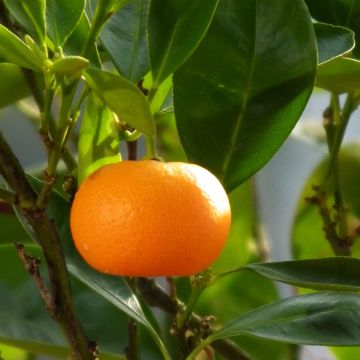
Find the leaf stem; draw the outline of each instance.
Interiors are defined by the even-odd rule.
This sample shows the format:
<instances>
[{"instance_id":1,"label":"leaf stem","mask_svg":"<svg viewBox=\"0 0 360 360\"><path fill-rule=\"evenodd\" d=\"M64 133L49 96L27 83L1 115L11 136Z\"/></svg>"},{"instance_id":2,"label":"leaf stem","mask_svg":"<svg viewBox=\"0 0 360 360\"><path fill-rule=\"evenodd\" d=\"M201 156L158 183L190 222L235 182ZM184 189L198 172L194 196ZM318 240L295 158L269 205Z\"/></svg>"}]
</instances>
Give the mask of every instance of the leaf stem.
<instances>
[{"instance_id":1,"label":"leaf stem","mask_svg":"<svg viewBox=\"0 0 360 360\"><path fill-rule=\"evenodd\" d=\"M155 136L147 136L145 137L146 143L146 158L149 159L159 160L160 159L157 153Z\"/></svg>"},{"instance_id":2,"label":"leaf stem","mask_svg":"<svg viewBox=\"0 0 360 360\"><path fill-rule=\"evenodd\" d=\"M90 30L84 44L81 52L81 56L87 57L91 49L95 43L98 37L103 26L107 20L111 16L111 12L109 8L110 2L108 1L98 1L93 18Z\"/></svg>"}]
</instances>

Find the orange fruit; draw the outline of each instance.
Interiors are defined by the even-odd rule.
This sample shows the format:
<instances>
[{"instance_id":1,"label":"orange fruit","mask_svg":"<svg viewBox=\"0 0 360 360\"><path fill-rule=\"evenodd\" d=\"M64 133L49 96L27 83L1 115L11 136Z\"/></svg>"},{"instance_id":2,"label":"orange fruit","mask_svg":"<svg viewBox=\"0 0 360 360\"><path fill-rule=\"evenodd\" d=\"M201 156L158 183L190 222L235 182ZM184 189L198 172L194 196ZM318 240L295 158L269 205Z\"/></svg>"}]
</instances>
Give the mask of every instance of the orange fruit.
<instances>
[{"instance_id":1,"label":"orange fruit","mask_svg":"<svg viewBox=\"0 0 360 360\"><path fill-rule=\"evenodd\" d=\"M168 163L150 160L124 161L119 163L107 165L94 172L83 182L75 196L71 211L70 220L71 231L76 247L81 255L90 266L104 273L126 276L181 276L194 274L208 267L219 255L226 241L231 221L231 216L228 198L222 186L215 176L205 169L197 165L178 162Z\"/></svg>"}]
</instances>

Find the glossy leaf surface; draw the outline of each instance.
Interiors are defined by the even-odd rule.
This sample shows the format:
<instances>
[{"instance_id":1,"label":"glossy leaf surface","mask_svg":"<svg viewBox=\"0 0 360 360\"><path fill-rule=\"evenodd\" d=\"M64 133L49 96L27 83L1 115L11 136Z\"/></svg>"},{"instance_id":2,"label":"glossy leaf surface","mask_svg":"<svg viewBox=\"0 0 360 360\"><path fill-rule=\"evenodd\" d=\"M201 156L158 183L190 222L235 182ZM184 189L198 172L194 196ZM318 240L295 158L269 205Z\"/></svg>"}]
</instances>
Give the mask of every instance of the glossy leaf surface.
<instances>
[{"instance_id":1,"label":"glossy leaf surface","mask_svg":"<svg viewBox=\"0 0 360 360\"><path fill-rule=\"evenodd\" d=\"M0 90L0 109L12 104L17 101L21 100L21 99L30 95L30 91L21 70L18 66L12 64L4 63L0 63L0 81L1 85Z\"/></svg>"},{"instance_id":2,"label":"glossy leaf surface","mask_svg":"<svg viewBox=\"0 0 360 360\"><path fill-rule=\"evenodd\" d=\"M325 5L324 0L305 0L308 7L312 16L317 20L323 22L346 27L352 29L355 33L355 39L357 44L359 43L360 27L359 19L360 13L360 0L328 0ZM355 46L354 52L358 57L360 51L359 46Z\"/></svg>"},{"instance_id":3,"label":"glossy leaf surface","mask_svg":"<svg viewBox=\"0 0 360 360\"><path fill-rule=\"evenodd\" d=\"M354 32L346 28L338 26L334 26L329 24L319 23L315 23L314 26L318 50L319 59L318 60L319 64L323 63L343 55L349 52L353 49L355 45Z\"/></svg>"},{"instance_id":4,"label":"glossy leaf surface","mask_svg":"<svg viewBox=\"0 0 360 360\"><path fill-rule=\"evenodd\" d=\"M109 54L114 64L120 73L132 82L136 82L142 78L149 70L148 50L147 39L147 20L149 0L132 0L112 16L102 31L100 37L102 43Z\"/></svg>"},{"instance_id":5,"label":"glossy leaf surface","mask_svg":"<svg viewBox=\"0 0 360 360\"><path fill-rule=\"evenodd\" d=\"M88 176L98 168L107 164L119 162L121 160L120 151L120 144L118 130L116 129L114 116L111 112L94 93L88 94L86 108L81 125L78 144L78 185Z\"/></svg>"},{"instance_id":6,"label":"glossy leaf surface","mask_svg":"<svg viewBox=\"0 0 360 360\"><path fill-rule=\"evenodd\" d=\"M88 84L110 109L118 115L120 120L124 121L131 126L147 135L153 135L155 130L155 125L151 114L149 105L145 97L138 88L126 79L118 75L109 72L93 69L89 69L84 75Z\"/></svg>"},{"instance_id":7,"label":"glossy leaf surface","mask_svg":"<svg viewBox=\"0 0 360 360\"><path fill-rule=\"evenodd\" d=\"M218 3L218 0L209 0L204 2L203 0L187 0L183 1L171 0L164 1L160 0L153 0L150 2L149 25L149 38L150 60L154 83L154 87L156 88L183 63L191 54L198 45L205 34L209 26Z\"/></svg>"},{"instance_id":8,"label":"glossy leaf surface","mask_svg":"<svg viewBox=\"0 0 360 360\"><path fill-rule=\"evenodd\" d=\"M246 268L256 272L256 273L274 280L302 287L313 289L325 290L360 291L360 281L359 277L360 269L360 260L355 258L341 257L331 257L331 258L291 261L268 263L256 263L247 265Z\"/></svg>"},{"instance_id":9,"label":"glossy leaf surface","mask_svg":"<svg viewBox=\"0 0 360 360\"><path fill-rule=\"evenodd\" d=\"M49 35L54 42L56 47L64 45L63 44L71 34L80 20L84 9L85 4L85 0L74 0L70 1L66 0L47 0L46 5L46 15L48 31Z\"/></svg>"},{"instance_id":10,"label":"glossy leaf surface","mask_svg":"<svg viewBox=\"0 0 360 360\"><path fill-rule=\"evenodd\" d=\"M312 91L317 63L317 53L312 23L305 6L302 1L282 0L275 2L267 0L247 1L225 0L220 3L208 32L198 48L186 63L176 72L173 80L175 113L181 140L190 161L198 163L212 171L223 183L229 192L260 169L274 154L289 134L299 118ZM277 25L281 24L282 30L280 33Z\"/></svg>"},{"instance_id":11,"label":"glossy leaf surface","mask_svg":"<svg viewBox=\"0 0 360 360\"><path fill-rule=\"evenodd\" d=\"M9 11L12 15L25 29L32 36L41 42L43 42L45 38L46 28L45 14L46 4L46 0L4 0L4 2Z\"/></svg>"},{"instance_id":12,"label":"glossy leaf surface","mask_svg":"<svg viewBox=\"0 0 360 360\"><path fill-rule=\"evenodd\" d=\"M7 28L0 24L0 57L11 63L18 65L22 67L33 69L35 70L40 68L42 64L38 64L36 58L29 47L14 34L7 29Z\"/></svg>"},{"instance_id":13,"label":"glossy leaf surface","mask_svg":"<svg viewBox=\"0 0 360 360\"><path fill-rule=\"evenodd\" d=\"M319 66L316 78L316 86L332 92L340 94L346 92L350 92L356 90L360 88L360 61L358 60L345 57L341 57L330 61L319 65Z\"/></svg>"},{"instance_id":14,"label":"glossy leaf surface","mask_svg":"<svg viewBox=\"0 0 360 360\"><path fill-rule=\"evenodd\" d=\"M332 292L327 292L291 297L259 308L227 323L219 330L209 337L213 340L226 337L232 337L245 334L286 342L301 344L334 345L352 346L360 344L360 295L350 293Z\"/></svg>"}]
</instances>

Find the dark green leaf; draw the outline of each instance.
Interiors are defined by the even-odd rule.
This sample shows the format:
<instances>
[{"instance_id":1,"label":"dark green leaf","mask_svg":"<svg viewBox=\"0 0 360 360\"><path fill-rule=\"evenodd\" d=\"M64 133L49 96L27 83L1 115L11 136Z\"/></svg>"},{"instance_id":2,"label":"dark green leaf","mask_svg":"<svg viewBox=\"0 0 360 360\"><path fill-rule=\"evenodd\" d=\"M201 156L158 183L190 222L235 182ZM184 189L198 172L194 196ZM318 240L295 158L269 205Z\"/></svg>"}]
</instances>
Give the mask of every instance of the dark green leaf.
<instances>
[{"instance_id":1,"label":"dark green leaf","mask_svg":"<svg viewBox=\"0 0 360 360\"><path fill-rule=\"evenodd\" d=\"M80 184L87 176L100 167L106 164L115 163L121 161L120 150L120 146L119 133L115 126L115 120L113 114L100 100L93 92L87 98L87 103L80 130L78 145L78 183Z\"/></svg>"},{"instance_id":2,"label":"dark green leaf","mask_svg":"<svg viewBox=\"0 0 360 360\"><path fill-rule=\"evenodd\" d=\"M360 88L360 62L359 60L343 57L341 57L325 63L319 65L318 70L316 77L316 86L320 87L332 92L339 93L350 92L356 90Z\"/></svg>"},{"instance_id":3,"label":"dark green leaf","mask_svg":"<svg viewBox=\"0 0 360 360\"><path fill-rule=\"evenodd\" d=\"M82 57L78 56L69 56L57 60L52 63L51 67L50 67L53 72L63 75L74 75L79 72L85 70L89 65L89 61L86 59Z\"/></svg>"},{"instance_id":4,"label":"dark green leaf","mask_svg":"<svg viewBox=\"0 0 360 360\"><path fill-rule=\"evenodd\" d=\"M229 322L210 336L210 340L237 336L246 334L289 343L305 344L355 346L360 344L360 295L350 293L332 292L311 294L288 298L259 308L241 316Z\"/></svg>"},{"instance_id":5,"label":"dark green leaf","mask_svg":"<svg viewBox=\"0 0 360 360\"><path fill-rule=\"evenodd\" d=\"M144 76L149 70L148 50L146 34L148 9L149 5L149 0L133 0L126 5L113 15L104 28L101 33L100 38L103 45L109 54L115 66L122 75L135 83Z\"/></svg>"},{"instance_id":6,"label":"dark green leaf","mask_svg":"<svg viewBox=\"0 0 360 360\"><path fill-rule=\"evenodd\" d=\"M54 42L54 45L57 47L62 46L67 39L75 28L80 20L84 9L85 4L85 0L74 0L70 1L66 0L47 0L46 5L46 14L47 24L49 35Z\"/></svg>"},{"instance_id":7,"label":"dark green leaf","mask_svg":"<svg viewBox=\"0 0 360 360\"><path fill-rule=\"evenodd\" d=\"M329 23L335 25L343 26L349 28L355 32L355 39L357 45L359 43L360 27L359 17L360 15L360 0L327 0L325 4L323 0L305 0L308 7L312 16L317 20L325 23ZM355 46L354 53L358 56L360 51L359 46Z\"/></svg>"},{"instance_id":8,"label":"dark green leaf","mask_svg":"<svg viewBox=\"0 0 360 360\"><path fill-rule=\"evenodd\" d=\"M7 28L0 24L0 57L11 63L18 65L22 67L28 68L36 70L41 69L42 64L38 64L37 60L29 47L23 42L14 34L7 29Z\"/></svg>"},{"instance_id":9,"label":"dark green leaf","mask_svg":"<svg viewBox=\"0 0 360 360\"><path fill-rule=\"evenodd\" d=\"M260 169L275 153L290 133L300 116L312 91L317 63L317 55L313 25L302 0L280 0L275 2L267 0L225 0L220 3L210 28L200 45L191 57L174 75L174 99L176 120L181 140L190 161L198 163L212 171L223 183L229 192Z\"/></svg>"},{"instance_id":10,"label":"dark green leaf","mask_svg":"<svg viewBox=\"0 0 360 360\"><path fill-rule=\"evenodd\" d=\"M355 258L345 257L332 257L329 258L292 261L248 264L246 268L256 272L256 273L274 280L306 288L314 289L327 290L360 291L360 260Z\"/></svg>"},{"instance_id":11,"label":"dark green leaf","mask_svg":"<svg viewBox=\"0 0 360 360\"><path fill-rule=\"evenodd\" d=\"M318 60L319 64L323 63L343 55L349 52L353 49L355 45L354 32L346 28L338 26L334 26L329 24L319 23L315 23L314 26L318 50L319 59Z\"/></svg>"},{"instance_id":12,"label":"dark green leaf","mask_svg":"<svg viewBox=\"0 0 360 360\"><path fill-rule=\"evenodd\" d=\"M149 23L149 40L150 60L152 72L154 80L154 88L156 88L183 63L184 63L199 44L208 29L219 0L209 0L204 2L203 0L188 0L184 1L170 0L165 1L159 0L152 0L150 4Z\"/></svg>"},{"instance_id":13,"label":"dark green leaf","mask_svg":"<svg viewBox=\"0 0 360 360\"><path fill-rule=\"evenodd\" d=\"M241 314L249 311L255 308L275 301L279 299L279 295L273 281L262 277L252 272L242 272L233 274L223 278L206 289L201 296L197 305L196 311L201 314L212 314L216 318L214 326L217 328L221 327L224 323L230 321ZM247 335L242 335L233 340L251 356L251 360L283 360L288 359L288 346L271 341L252 337ZM254 246L249 240L244 245L249 247ZM233 256L229 256L229 261L234 262ZM255 260L252 256L252 261L259 261L258 256ZM239 244L239 248L244 246Z\"/></svg>"},{"instance_id":14,"label":"dark green leaf","mask_svg":"<svg viewBox=\"0 0 360 360\"><path fill-rule=\"evenodd\" d=\"M131 126L147 135L153 135L155 130L154 120L151 114L149 105L145 97L137 87L123 77L109 72L92 69L88 69L84 75L88 84L110 109L118 115L120 120L124 121Z\"/></svg>"},{"instance_id":15,"label":"dark green leaf","mask_svg":"<svg viewBox=\"0 0 360 360\"><path fill-rule=\"evenodd\" d=\"M12 15L29 33L31 35L42 43L44 42L46 30L45 14L46 0L4 0L4 2L9 11Z\"/></svg>"},{"instance_id":16,"label":"dark green leaf","mask_svg":"<svg viewBox=\"0 0 360 360\"><path fill-rule=\"evenodd\" d=\"M18 66L16 65L5 63L0 63L0 85L1 83L0 92L0 109L12 104L30 95L29 89L22 72Z\"/></svg>"}]
</instances>

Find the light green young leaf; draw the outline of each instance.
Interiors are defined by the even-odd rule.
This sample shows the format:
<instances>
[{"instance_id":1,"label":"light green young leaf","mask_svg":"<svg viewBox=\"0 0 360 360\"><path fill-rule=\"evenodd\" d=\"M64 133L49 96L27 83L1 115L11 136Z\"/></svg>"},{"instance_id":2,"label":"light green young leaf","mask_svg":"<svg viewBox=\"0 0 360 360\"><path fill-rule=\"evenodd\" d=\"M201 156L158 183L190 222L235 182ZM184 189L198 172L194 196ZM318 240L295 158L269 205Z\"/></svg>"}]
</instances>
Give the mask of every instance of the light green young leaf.
<instances>
[{"instance_id":1,"label":"light green young leaf","mask_svg":"<svg viewBox=\"0 0 360 360\"><path fill-rule=\"evenodd\" d=\"M44 0L4 0L5 5L14 18L36 39L41 43L43 43L45 39L46 29L45 15L46 1Z\"/></svg>"},{"instance_id":2,"label":"light green young leaf","mask_svg":"<svg viewBox=\"0 0 360 360\"><path fill-rule=\"evenodd\" d=\"M86 69L89 65L89 61L85 58L78 56L69 56L54 61L51 66L50 69L55 73L57 73L63 75L74 75Z\"/></svg>"},{"instance_id":3,"label":"light green young leaf","mask_svg":"<svg viewBox=\"0 0 360 360\"><path fill-rule=\"evenodd\" d=\"M119 162L121 159L120 152L120 144L118 131L116 127L114 115L109 108L108 109L92 91L87 98L86 108L81 125L78 144L78 183L81 184L83 180L93 172L102 166L107 164Z\"/></svg>"},{"instance_id":4,"label":"light green young leaf","mask_svg":"<svg viewBox=\"0 0 360 360\"><path fill-rule=\"evenodd\" d=\"M18 66L13 64L5 63L0 63L0 85L1 83L0 92L0 109L12 104L30 95L30 91L24 77L22 72Z\"/></svg>"},{"instance_id":5,"label":"light green young leaf","mask_svg":"<svg viewBox=\"0 0 360 360\"><path fill-rule=\"evenodd\" d=\"M344 257L333 257L328 258L280 262L266 263L256 263L247 265L246 268L268 278L278 281L301 287L313 289L324 290L351 291L360 291L360 260L356 258Z\"/></svg>"},{"instance_id":6,"label":"light green young leaf","mask_svg":"<svg viewBox=\"0 0 360 360\"><path fill-rule=\"evenodd\" d=\"M169 95L170 92L172 88L172 78L170 75L168 78L164 80L160 86L158 88L154 96L151 100L150 105L151 112L154 116L157 112L159 112L165 101ZM153 86L153 81L151 72L149 72L145 77L142 85L145 89L150 90Z\"/></svg>"},{"instance_id":7,"label":"light green young leaf","mask_svg":"<svg viewBox=\"0 0 360 360\"><path fill-rule=\"evenodd\" d=\"M344 57L340 57L333 60L319 65L318 70L316 77L316 86L338 94L349 92L360 89L360 61L355 59Z\"/></svg>"},{"instance_id":8,"label":"light green young leaf","mask_svg":"<svg viewBox=\"0 0 360 360\"><path fill-rule=\"evenodd\" d=\"M149 23L149 38L150 60L154 81L154 88L156 88L182 64L186 61L201 41L209 26L218 3L218 0L209 0L204 2L203 0L188 0L180 2L176 0L153 0L150 2Z\"/></svg>"},{"instance_id":9,"label":"light green young leaf","mask_svg":"<svg viewBox=\"0 0 360 360\"><path fill-rule=\"evenodd\" d=\"M39 64L36 58L29 47L14 34L7 29L7 28L0 24L0 58L4 59L8 62L27 68L35 70L41 69L42 64Z\"/></svg>"},{"instance_id":10,"label":"light green young leaf","mask_svg":"<svg viewBox=\"0 0 360 360\"><path fill-rule=\"evenodd\" d=\"M88 84L110 109L118 115L121 121L125 121L127 124L149 136L153 135L155 131L154 121L147 100L138 88L129 81L118 75L105 71L93 69L89 69L85 72L84 76Z\"/></svg>"},{"instance_id":11,"label":"light green young leaf","mask_svg":"<svg viewBox=\"0 0 360 360\"><path fill-rule=\"evenodd\" d=\"M62 46L71 34L79 22L83 13L85 5L85 0L47 0L46 5L46 16L48 32L56 47Z\"/></svg>"}]
</instances>

